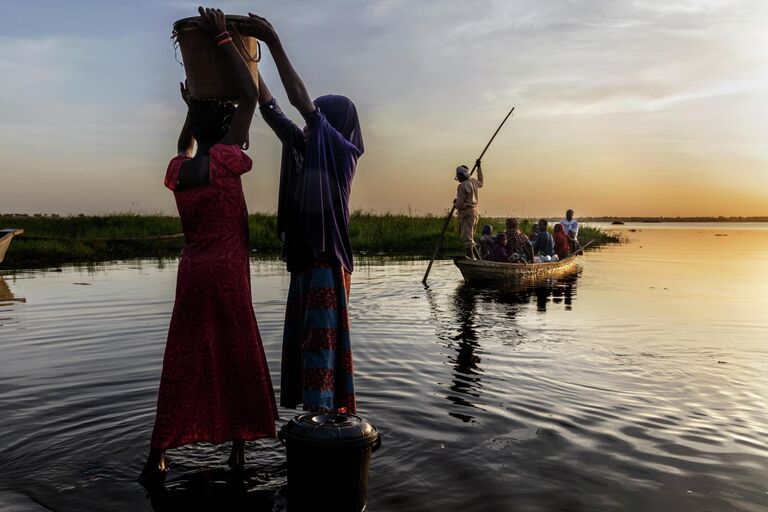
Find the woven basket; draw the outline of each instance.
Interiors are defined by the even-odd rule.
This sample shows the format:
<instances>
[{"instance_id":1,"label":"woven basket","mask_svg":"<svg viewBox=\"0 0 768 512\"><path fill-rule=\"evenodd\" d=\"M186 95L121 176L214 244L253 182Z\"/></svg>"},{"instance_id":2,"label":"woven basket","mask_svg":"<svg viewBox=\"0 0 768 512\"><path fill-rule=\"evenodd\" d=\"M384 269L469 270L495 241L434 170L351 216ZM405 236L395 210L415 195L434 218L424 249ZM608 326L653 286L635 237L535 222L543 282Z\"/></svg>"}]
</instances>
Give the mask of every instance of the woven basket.
<instances>
[{"instance_id":1,"label":"woven basket","mask_svg":"<svg viewBox=\"0 0 768 512\"><path fill-rule=\"evenodd\" d=\"M192 17L176 21L173 26L173 37L180 48L187 79L187 84L190 95L198 99L236 100L238 96L234 73L230 70L230 65L221 58L221 51L202 26L201 17ZM260 56L258 40L254 37L242 36L237 29L239 22L247 18L243 16L226 16L227 24L235 45L244 59L255 82L258 83L258 63Z\"/></svg>"}]
</instances>

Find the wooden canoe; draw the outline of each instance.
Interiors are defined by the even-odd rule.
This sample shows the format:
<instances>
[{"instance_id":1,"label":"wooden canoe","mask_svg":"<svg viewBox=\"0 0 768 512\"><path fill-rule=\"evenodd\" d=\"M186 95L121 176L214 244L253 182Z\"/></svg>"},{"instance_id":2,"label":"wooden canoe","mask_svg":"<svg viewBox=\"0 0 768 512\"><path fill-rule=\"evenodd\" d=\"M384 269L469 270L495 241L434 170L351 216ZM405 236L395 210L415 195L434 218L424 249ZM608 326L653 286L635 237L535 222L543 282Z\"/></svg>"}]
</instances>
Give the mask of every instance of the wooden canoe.
<instances>
[{"instance_id":1,"label":"wooden canoe","mask_svg":"<svg viewBox=\"0 0 768 512\"><path fill-rule=\"evenodd\" d=\"M4 257L13 237L19 235L23 234L24 230L20 229L11 228L7 229L0 230L0 263L3 261Z\"/></svg>"},{"instance_id":2,"label":"wooden canoe","mask_svg":"<svg viewBox=\"0 0 768 512\"><path fill-rule=\"evenodd\" d=\"M454 264L458 267L467 283L475 284L482 283L508 283L518 281L528 282L540 277L545 277L562 274L573 270L578 254L574 254L561 260L553 262L531 263L527 264L517 263L507 263L468 259L464 257L454 257Z\"/></svg>"}]
</instances>

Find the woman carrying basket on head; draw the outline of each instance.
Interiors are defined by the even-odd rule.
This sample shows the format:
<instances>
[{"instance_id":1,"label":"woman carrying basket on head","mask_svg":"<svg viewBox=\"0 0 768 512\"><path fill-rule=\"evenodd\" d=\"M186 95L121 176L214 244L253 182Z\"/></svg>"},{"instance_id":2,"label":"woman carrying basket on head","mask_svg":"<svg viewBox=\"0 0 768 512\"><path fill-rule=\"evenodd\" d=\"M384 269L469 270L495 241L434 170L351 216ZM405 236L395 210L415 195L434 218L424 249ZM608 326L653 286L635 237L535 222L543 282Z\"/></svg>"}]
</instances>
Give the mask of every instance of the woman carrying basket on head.
<instances>
[{"instance_id":1,"label":"woman carrying basket on head","mask_svg":"<svg viewBox=\"0 0 768 512\"><path fill-rule=\"evenodd\" d=\"M144 485L161 484L166 472L164 460L165 450L196 442L233 443L229 463L235 470L244 468L244 441L275 436L276 404L265 356L251 301L247 211L240 176L251 169L251 159L240 149L247 145L248 133L258 97L257 86L227 31L224 14L219 10L199 8L203 26L217 44L220 58L230 64L239 92L237 107L191 98L182 83L182 97L188 106L187 117L178 142L179 155L170 161L164 184L173 191L185 235L185 244L179 265L175 302L167 339L150 453L139 480ZM195 139L199 149L191 156Z\"/></svg>"},{"instance_id":2,"label":"woman carrying basket on head","mask_svg":"<svg viewBox=\"0 0 768 512\"><path fill-rule=\"evenodd\" d=\"M259 91L260 112L283 144L278 211L278 235L283 243L283 254L291 278L284 330L280 404L293 409L302 403L304 410L330 412L356 412L347 305L353 261L348 231L350 191L358 160L365 150L355 105L345 96L329 95L312 100L303 83L291 64L273 27L266 19L250 14L250 19L241 25L241 32L258 38L268 46L291 104L300 112L307 123L303 130L285 116L260 76Z\"/></svg>"}]
</instances>

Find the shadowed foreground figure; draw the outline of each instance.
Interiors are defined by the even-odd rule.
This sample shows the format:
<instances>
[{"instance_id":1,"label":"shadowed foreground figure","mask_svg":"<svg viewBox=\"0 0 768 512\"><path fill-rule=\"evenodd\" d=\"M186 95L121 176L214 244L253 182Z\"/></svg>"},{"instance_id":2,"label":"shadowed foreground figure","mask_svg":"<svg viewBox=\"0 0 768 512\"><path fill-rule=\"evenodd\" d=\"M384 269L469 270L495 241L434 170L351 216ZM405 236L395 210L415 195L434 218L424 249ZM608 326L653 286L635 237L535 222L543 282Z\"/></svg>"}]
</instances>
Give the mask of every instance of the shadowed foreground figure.
<instances>
[{"instance_id":1,"label":"shadowed foreground figure","mask_svg":"<svg viewBox=\"0 0 768 512\"><path fill-rule=\"evenodd\" d=\"M282 154L277 232L283 243L283 254L291 279L287 305L283 343L280 404L293 409L301 403L306 411L354 412L356 408L353 378L353 369L347 309L353 260L348 231L350 194L357 161L365 150L355 105L345 96L327 95L312 101L301 79L292 66L273 27L263 18L250 14L250 21L241 30L265 42L272 55L290 102L302 115L306 123L303 130L286 117L260 76L259 105L264 119L283 144Z\"/></svg>"},{"instance_id":2,"label":"shadowed foreground figure","mask_svg":"<svg viewBox=\"0 0 768 512\"><path fill-rule=\"evenodd\" d=\"M181 95L190 108L179 141L179 155L169 163L164 185L173 191L185 235L185 243L178 269L176 296L166 345L150 454L139 480L143 485L161 484L165 476L164 450L196 442L222 443L232 441L231 465L238 470L244 467L244 441L275 436L276 403L252 303L250 284L247 212L240 176L251 169L252 161L240 148L247 143L248 131L255 108L258 91L246 65L227 34L222 11L201 8L200 13L211 36L219 41L221 58L229 62L238 80L241 91L237 108L189 98L183 84ZM193 136L198 142L198 152L192 158Z\"/></svg>"}]
</instances>

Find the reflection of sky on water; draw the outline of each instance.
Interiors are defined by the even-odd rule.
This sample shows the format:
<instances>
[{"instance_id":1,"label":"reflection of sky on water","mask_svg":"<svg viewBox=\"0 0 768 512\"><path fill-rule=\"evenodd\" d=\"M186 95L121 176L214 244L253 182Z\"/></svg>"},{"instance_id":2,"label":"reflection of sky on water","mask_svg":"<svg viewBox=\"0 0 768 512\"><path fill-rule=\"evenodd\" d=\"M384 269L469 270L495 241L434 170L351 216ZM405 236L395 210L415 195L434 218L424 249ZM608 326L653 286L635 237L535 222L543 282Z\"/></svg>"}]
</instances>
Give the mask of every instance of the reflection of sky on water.
<instances>
[{"instance_id":1,"label":"reflection of sky on water","mask_svg":"<svg viewBox=\"0 0 768 512\"><path fill-rule=\"evenodd\" d=\"M591 252L579 262L583 272L527 288L474 289L465 285L452 262L437 261L426 292L420 282L426 261L357 261L350 308L360 412L384 432L384 446L373 459L369 496L371 510L416 512L508 510L510 505L529 511L570 510L763 510L767 504L765 475L768 470L766 379L768 312L768 236L764 233L723 228L716 231L650 229L626 233L631 242ZM194 446L173 451L168 491L149 500L133 481L142 464L152 424L163 349L173 302L177 262L147 260L49 270L2 272L8 290L28 303L7 302L1 314L15 320L0 326L0 417L0 510L6 489L23 493L54 510L172 510L205 508L262 510L281 509L280 487L285 484L285 452L276 440L251 444L247 490L228 486L225 462L229 447ZM253 259L251 268L254 305L273 379L278 382L288 277L280 261ZM281 409L281 423L294 412Z\"/></svg>"}]
</instances>

